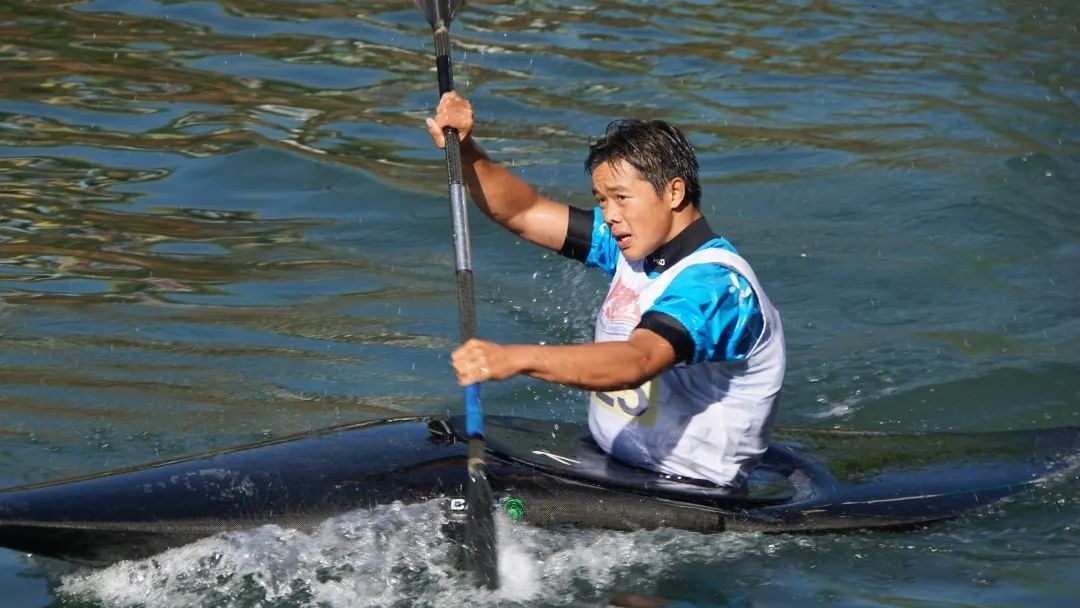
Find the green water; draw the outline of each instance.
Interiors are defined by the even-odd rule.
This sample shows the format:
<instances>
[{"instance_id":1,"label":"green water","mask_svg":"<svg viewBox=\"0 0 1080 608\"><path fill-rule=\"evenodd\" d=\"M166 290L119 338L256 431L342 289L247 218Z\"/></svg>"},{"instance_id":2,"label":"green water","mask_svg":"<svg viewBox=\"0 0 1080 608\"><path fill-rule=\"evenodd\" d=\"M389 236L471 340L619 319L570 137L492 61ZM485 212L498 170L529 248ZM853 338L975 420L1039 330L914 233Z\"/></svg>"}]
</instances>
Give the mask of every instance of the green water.
<instances>
[{"instance_id":1,"label":"green water","mask_svg":"<svg viewBox=\"0 0 1080 608\"><path fill-rule=\"evenodd\" d=\"M446 359L458 333L443 159L422 128L436 98L429 28L409 1L334 2L105 0L92 2L0 0L0 485L14 485L153 460L346 421L458 411L462 405ZM452 25L457 85L476 105L482 144L550 196L586 207L592 195L581 165L589 138L618 116L661 117L683 126L699 151L709 222L749 258L786 319L790 365L779 424L879 430L995 430L1080 424L1080 6L1073 1L751 2L501 1L470 3ZM698 536L684 533L516 532L523 572L517 596L486 598L439 569L407 581L360 558L331 594L312 562L282 557L286 547L335 547L326 537L249 536L229 547L193 547L185 557L255 555L241 566L185 570L178 557L102 572L75 570L0 550L0 606L310 606L495 604L549 606L597 606L618 589L699 605L978 606L1074 606L1080 567L1080 481L1073 475L1001 505L922 532L860 536ZM502 341L587 341L606 279L515 239L474 214L473 249L480 335ZM490 412L570 420L584 416L580 394L516 379L484 387ZM343 523L360 536L410 513ZM392 539L436 565L439 553L408 535ZM292 581L294 595L267 581Z\"/></svg>"}]
</instances>

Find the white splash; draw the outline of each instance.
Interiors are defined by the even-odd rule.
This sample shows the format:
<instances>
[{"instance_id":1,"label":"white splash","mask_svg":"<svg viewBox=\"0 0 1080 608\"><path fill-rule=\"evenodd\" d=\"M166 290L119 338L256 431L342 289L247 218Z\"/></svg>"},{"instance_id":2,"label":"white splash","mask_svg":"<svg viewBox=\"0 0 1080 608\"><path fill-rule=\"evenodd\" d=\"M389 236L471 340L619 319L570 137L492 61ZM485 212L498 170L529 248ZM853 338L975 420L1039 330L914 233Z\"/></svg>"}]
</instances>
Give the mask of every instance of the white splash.
<instances>
[{"instance_id":1,"label":"white splash","mask_svg":"<svg viewBox=\"0 0 1080 608\"><path fill-rule=\"evenodd\" d=\"M215 536L143 560L122 562L99 570L81 570L62 576L57 591L60 597L94 602L110 608L149 606L156 608L187 608L191 606L337 608L389 606L492 606L519 605L578 606L584 600L600 605L617 587L647 588L678 563L726 561L755 550L761 540L755 535L727 535L707 536L672 530L625 533L595 530L542 529L511 522L503 516L498 517L500 590L478 590L455 565L455 547L442 534L443 515L436 502L408 506L396 505L331 518L309 534L273 526Z\"/></svg>"}]
</instances>

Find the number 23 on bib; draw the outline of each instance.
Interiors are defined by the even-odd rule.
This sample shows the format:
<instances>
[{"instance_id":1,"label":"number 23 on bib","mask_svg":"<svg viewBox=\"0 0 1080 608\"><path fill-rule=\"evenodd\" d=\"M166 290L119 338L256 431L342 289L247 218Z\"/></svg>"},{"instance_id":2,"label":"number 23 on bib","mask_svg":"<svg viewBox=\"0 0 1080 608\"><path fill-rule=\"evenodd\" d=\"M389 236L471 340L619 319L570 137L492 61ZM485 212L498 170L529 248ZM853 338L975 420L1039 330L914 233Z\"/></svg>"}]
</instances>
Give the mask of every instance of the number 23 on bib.
<instances>
[{"instance_id":1,"label":"number 23 on bib","mask_svg":"<svg viewBox=\"0 0 1080 608\"><path fill-rule=\"evenodd\" d=\"M654 381L649 381L636 388L616 391L598 391L590 393L590 402L605 411L625 419L632 420L638 424L652 427L656 418L657 400L657 392L654 386Z\"/></svg>"}]
</instances>

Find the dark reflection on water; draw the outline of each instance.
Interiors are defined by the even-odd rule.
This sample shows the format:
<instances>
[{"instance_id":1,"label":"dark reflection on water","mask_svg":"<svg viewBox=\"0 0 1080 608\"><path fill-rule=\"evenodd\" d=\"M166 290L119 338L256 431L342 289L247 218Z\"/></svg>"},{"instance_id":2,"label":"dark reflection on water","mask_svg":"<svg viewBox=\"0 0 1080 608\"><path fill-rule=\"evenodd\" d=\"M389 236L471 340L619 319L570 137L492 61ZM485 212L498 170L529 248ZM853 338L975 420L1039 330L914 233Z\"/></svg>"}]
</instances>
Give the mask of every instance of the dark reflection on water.
<instances>
[{"instance_id":1,"label":"dark reflection on water","mask_svg":"<svg viewBox=\"0 0 1080 608\"><path fill-rule=\"evenodd\" d=\"M0 2L0 481L11 484L137 462L348 420L457 410L460 397L445 362L457 331L442 157L421 127L436 98L429 29L407 0L335 2L10 1ZM699 150L709 220L750 258L785 315L791 356L782 423L894 429L995 429L1080 424L1080 231L1076 194L1080 176L1080 6L1073 2L654 2L472 1L453 23L457 83L476 103L483 145L552 196L588 206L589 187L580 165L588 140L617 115L659 116L682 124ZM587 340L604 279L517 242L477 216L473 230L481 335L507 341ZM909 587L871 573L909 550L885 542L882 560L846 561L842 553L873 553L875 541L840 541L824 545L780 544L798 573L773 578L822 602L887 604ZM489 411L561 418L581 417L580 397L571 391L516 380L485 387ZM716 565L690 557L667 573L691 600L749 595L768 606L786 598L750 572L770 572L765 541L746 556L745 586L684 583L696 569ZM1017 555L1037 555L1047 535L1062 535L1062 515L1046 514L1035 499L1016 510L1043 527L1012 531ZM1054 582L994 566L1006 602L1065 597ZM817 582L817 562L868 588L862 595ZM978 521L949 530L977 549L999 542ZM979 577L931 577L947 599ZM1061 511L1076 517L1075 480L1064 485ZM934 570L978 567L936 552ZM1080 572L1075 559L1058 556L1065 581ZM912 540L920 551L943 541L933 535Z\"/></svg>"}]
</instances>

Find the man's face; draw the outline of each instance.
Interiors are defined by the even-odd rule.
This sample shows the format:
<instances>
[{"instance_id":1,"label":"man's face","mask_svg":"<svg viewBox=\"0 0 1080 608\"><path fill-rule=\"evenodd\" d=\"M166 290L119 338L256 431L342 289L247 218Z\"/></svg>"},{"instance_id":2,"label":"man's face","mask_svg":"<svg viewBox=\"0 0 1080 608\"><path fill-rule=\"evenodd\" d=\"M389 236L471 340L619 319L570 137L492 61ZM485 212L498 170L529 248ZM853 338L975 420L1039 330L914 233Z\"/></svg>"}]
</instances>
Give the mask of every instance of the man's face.
<instances>
[{"instance_id":1,"label":"man's face","mask_svg":"<svg viewBox=\"0 0 1080 608\"><path fill-rule=\"evenodd\" d=\"M638 171L626 161L619 159L613 163L605 162L599 164L592 172L593 193L603 213L604 219L624 256L630 260L642 259L675 236L673 228L673 211L681 201L682 195L674 196L671 184L658 196L652 185L643 179Z\"/></svg>"}]
</instances>

